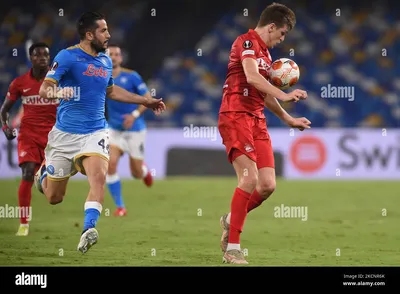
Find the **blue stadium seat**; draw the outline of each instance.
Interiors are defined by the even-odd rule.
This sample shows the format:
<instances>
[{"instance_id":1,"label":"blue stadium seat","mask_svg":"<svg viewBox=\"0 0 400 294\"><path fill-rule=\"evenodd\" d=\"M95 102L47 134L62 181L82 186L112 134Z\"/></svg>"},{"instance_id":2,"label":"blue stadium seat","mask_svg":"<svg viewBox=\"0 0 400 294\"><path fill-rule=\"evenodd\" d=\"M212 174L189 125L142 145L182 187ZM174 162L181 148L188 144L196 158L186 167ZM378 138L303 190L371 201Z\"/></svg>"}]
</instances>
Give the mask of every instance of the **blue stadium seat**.
<instances>
[{"instance_id":1,"label":"blue stadium seat","mask_svg":"<svg viewBox=\"0 0 400 294\"><path fill-rule=\"evenodd\" d=\"M372 126L379 127L378 121L384 121L387 127L399 126L400 114L395 115L394 106L400 109L398 95L400 88L400 80L396 89L394 85L394 77L399 76L399 67L394 66L386 68L379 65L379 58L388 58L384 62L391 60L393 65L399 64L400 55L395 53L400 51L400 41L396 39L387 45L388 56L382 57L381 47L378 43L382 37L381 26L393 26L397 18L386 9L386 16L378 25L375 21L367 22L374 17L370 14L366 15L353 10L351 28L353 32L349 31L349 20L343 21L333 15L322 12L313 18L307 17L307 9L297 9L297 26L288 36L282 46L271 50L272 58L286 57L294 59L301 67L301 77L298 87L305 89L316 98L315 101L307 101L295 104L290 112L299 116L307 116L312 122L314 127L358 127L372 120ZM227 13L200 42L206 50L201 58L192 53L197 65L205 68L206 73L215 76L216 87L213 83L213 78L205 79L200 75L193 75L194 69L183 71L186 78L179 82L171 82L171 77L183 67L185 52L176 55L181 57L182 62L178 69L161 68L154 76L164 80L165 94L169 91L182 94L186 101L173 111L174 115L167 116L178 125L186 121L181 117L187 114L191 116L208 114L215 119L219 110L222 88L225 77L229 52L234 38L239 34L247 32L247 28L239 22L240 15ZM350 86L355 88L355 98L353 102L348 99L321 99L321 88L329 83L334 86ZM280 127L284 125L271 114L267 113L269 127ZM322 11L322 1L313 1L311 9ZM207 91L208 87L213 88L218 87L220 91L213 91L214 97ZM391 95L393 103L389 104L382 96ZM374 82L383 91L373 90L370 84ZM260 12L266 3L258 1ZM162 127L163 121L159 120L154 126ZM289 51L292 47L296 55L290 56ZM231 33L233 27L236 32L233 38ZM364 18L363 26L358 21ZM206 39L214 40L207 44ZM344 8L341 13L347 13ZM205 103L199 105L199 100ZM376 116L380 119L370 119ZM350 67L346 71L343 67ZM197 88L200 83L201 89Z\"/></svg>"}]
</instances>

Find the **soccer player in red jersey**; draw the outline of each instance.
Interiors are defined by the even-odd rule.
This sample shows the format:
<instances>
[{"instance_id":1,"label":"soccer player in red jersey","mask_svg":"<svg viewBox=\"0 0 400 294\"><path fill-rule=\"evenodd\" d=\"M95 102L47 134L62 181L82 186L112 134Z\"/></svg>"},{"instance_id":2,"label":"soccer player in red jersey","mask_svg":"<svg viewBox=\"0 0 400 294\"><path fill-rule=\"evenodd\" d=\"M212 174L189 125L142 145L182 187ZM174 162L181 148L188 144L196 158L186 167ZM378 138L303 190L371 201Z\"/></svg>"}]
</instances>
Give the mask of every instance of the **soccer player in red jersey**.
<instances>
[{"instance_id":1,"label":"soccer player in red jersey","mask_svg":"<svg viewBox=\"0 0 400 294\"><path fill-rule=\"evenodd\" d=\"M307 97L307 93L299 88L287 94L269 83L267 71L272 62L271 56L268 49L284 41L286 34L294 27L296 20L295 15L292 10L285 6L274 2L264 10L255 29L251 29L246 33L237 37L232 46L230 54L226 79L223 89L223 96L219 114L218 127L225 146L229 161L233 166L238 178L238 183L231 202L230 212L221 217L220 222L223 231L221 239L221 248L224 253L223 261L227 263L240 264L248 264L240 247L240 237L247 214L258 206L271 195L276 187L273 151L270 137L267 128L264 107L266 107L292 128L297 128L301 131L310 127L311 122L305 118L293 118L282 108L278 100L285 102L292 101L296 102Z\"/></svg>"},{"instance_id":2,"label":"soccer player in red jersey","mask_svg":"<svg viewBox=\"0 0 400 294\"><path fill-rule=\"evenodd\" d=\"M27 236L29 232L29 221L32 216L30 207L31 197L31 190L34 179L34 175L44 159L44 152L47 142L48 134L55 122L58 101L53 99L44 99L39 96L39 90L48 70L50 58L50 54L48 45L44 43L35 43L30 46L29 52L32 68L26 73L14 79L11 83L5 100L0 111L0 117L2 125L2 129L7 139L12 140L16 137L13 127L9 125L8 119L10 110L19 97L22 99L23 113L21 120L18 138L18 159L22 172L22 179L19 186L18 195L19 204L21 213L20 218L20 226L16 235L19 236Z\"/></svg>"}]
</instances>

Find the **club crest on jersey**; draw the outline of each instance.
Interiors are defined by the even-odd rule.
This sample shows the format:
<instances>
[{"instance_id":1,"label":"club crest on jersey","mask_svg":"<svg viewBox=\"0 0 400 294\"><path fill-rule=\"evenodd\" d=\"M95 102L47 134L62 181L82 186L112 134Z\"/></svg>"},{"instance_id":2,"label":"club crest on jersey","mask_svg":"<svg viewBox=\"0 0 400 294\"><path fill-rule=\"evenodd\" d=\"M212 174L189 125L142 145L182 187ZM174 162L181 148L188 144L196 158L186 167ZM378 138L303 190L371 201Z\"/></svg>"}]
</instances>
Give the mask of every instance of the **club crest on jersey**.
<instances>
[{"instance_id":1,"label":"club crest on jersey","mask_svg":"<svg viewBox=\"0 0 400 294\"><path fill-rule=\"evenodd\" d=\"M107 76L107 71L102 68L104 67L96 68L93 64L89 64L85 72L83 72L83 75L90 76L96 76L106 78Z\"/></svg>"},{"instance_id":2,"label":"club crest on jersey","mask_svg":"<svg viewBox=\"0 0 400 294\"><path fill-rule=\"evenodd\" d=\"M253 44L250 40L246 40L245 42L244 40L243 47L246 49L248 49L252 47L253 45Z\"/></svg>"},{"instance_id":3,"label":"club crest on jersey","mask_svg":"<svg viewBox=\"0 0 400 294\"><path fill-rule=\"evenodd\" d=\"M257 62L259 67L259 69L267 70L268 69L268 65L263 58L257 58Z\"/></svg>"}]
</instances>

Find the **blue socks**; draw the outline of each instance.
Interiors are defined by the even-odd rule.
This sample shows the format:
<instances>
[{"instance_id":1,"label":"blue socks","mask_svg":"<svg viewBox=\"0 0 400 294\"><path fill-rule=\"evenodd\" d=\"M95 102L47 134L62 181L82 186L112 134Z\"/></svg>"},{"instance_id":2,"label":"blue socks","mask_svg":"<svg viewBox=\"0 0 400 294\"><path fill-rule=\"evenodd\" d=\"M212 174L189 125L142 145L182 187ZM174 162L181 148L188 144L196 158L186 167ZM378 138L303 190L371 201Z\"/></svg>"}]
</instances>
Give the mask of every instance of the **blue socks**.
<instances>
[{"instance_id":1,"label":"blue socks","mask_svg":"<svg viewBox=\"0 0 400 294\"><path fill-rule=\"evenodd\" d=\"M122 198L121 187L121 182L119 177L117 173L113 175L107 175L106 181L108 188L109 191L117 208L125 208L125 206Z\"/></svg>"},{"instance_id":2,"label":"blue socks","mask_svg":"<svg viewBox=\"0 0 400 294\"><path fill-rule=\"evenodd\" d=\"M95 201L87 201L84 206L85 212L84 222L83 233L87 230L96 226L98 219L102 211L102 206L99 202Z\"/></svg>"}]
</instances>

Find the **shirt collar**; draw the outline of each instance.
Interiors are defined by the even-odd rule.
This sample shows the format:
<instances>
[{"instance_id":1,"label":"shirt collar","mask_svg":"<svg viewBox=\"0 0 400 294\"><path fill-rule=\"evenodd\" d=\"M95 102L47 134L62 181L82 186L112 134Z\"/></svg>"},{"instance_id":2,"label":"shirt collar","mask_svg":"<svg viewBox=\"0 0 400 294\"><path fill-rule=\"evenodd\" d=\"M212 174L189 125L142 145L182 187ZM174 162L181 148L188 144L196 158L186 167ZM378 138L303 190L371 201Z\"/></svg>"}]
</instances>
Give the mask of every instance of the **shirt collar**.
<instances>
[{"instance_id":1,"label":"shirt collar","mask_svg":"<svg viewBox=\"0 0 400 294\"><path fill-rule=\"evenodd\" d=\"M248 33L249 33L255 38L256 38L261 48L265 51L267 49L267 45L266 44L261 38L257 32L254 31L256 30L250 29L249 29Z\"/></svg>"}]
</instances>

